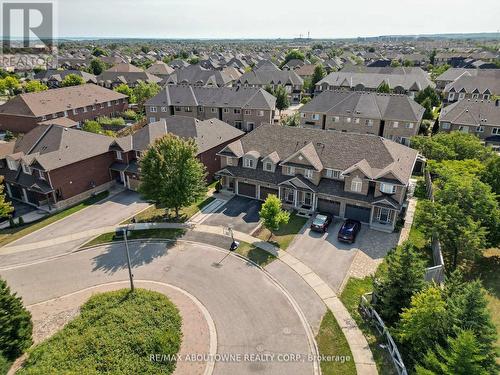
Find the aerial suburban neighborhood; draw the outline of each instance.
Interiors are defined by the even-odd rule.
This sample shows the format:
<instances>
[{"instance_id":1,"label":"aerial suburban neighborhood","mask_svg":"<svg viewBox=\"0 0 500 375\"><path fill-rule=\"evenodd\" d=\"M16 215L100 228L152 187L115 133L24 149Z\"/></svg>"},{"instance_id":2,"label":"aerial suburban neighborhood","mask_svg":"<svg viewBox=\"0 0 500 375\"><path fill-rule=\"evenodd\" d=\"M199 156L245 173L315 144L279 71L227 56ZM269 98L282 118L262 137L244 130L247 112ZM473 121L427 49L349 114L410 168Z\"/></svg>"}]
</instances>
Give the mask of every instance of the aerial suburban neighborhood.
<instances>
[{"instance_id":1,"label":"aerial suburban neighborhood","mask_svg":"<svg viewBox=\"0 0 500 375\"><path fill-rule=\"evenodd\" d=\"M231 3L221 0L179 2L55 1L24 2L0 0L2 18L0 56L0 375L48 374L301 375L495 375L500 373L500 42L498 1L402 2L275 2Z\"/></svg>"}]
</instances>

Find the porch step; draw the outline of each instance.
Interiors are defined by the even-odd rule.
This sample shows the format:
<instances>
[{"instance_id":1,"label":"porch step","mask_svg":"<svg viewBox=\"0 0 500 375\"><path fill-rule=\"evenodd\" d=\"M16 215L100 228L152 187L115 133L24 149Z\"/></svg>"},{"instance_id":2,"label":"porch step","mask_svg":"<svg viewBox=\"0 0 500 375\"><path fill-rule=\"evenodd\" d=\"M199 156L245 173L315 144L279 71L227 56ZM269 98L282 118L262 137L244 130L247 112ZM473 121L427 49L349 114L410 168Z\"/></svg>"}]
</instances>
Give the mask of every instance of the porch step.
<instances>
[{"instance_id":1,"label":"porch step","mask_svg":"<svg viewBox=\"0 0 500 375\"><path fill-rule=\"evenodd\" d=\"M309 211L304 211L299 209L297 212L297 216L308 218L312 217L313 215L313 213Z\"/></svg>"}]
</instances>

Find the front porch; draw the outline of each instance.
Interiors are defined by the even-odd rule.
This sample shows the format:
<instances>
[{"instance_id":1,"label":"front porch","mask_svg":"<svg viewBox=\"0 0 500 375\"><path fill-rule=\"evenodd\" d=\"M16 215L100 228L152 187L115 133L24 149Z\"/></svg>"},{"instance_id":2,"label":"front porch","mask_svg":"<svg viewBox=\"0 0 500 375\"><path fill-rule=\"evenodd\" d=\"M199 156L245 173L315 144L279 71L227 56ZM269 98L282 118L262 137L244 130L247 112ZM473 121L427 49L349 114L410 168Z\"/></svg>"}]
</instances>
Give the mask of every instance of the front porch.
<instances>
[{"instance_id":1,"label":"front porch","mask_svg":"<svg viewBox=\"0 0 500 375\"><path fill-rule=\"evenodd\" d=\"M316 210L317 204L316 194L314 192L296 189L285 187L279 187L279 197L285 209L291 209L296 210L299 216L311 217Z\"/></svg>"}]
</instances>

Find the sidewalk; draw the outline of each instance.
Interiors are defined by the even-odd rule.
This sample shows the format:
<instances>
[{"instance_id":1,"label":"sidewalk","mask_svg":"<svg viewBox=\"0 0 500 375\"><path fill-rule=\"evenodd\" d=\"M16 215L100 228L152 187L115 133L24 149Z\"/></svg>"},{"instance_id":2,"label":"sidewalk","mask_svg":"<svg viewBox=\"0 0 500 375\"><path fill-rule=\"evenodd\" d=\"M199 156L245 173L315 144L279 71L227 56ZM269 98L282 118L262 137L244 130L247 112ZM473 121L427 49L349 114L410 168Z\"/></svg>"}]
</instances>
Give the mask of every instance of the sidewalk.
<instances>
[{"instance_id":1,"label":"sidewalk","mask_svg":"<svg viewBox=\"0 0 500 375\"><path fill-rule=\"evenodd\" d=\"M334 315L350 346L358 374L369 375L379 374L367 341L345 307L334 292L314 271L292 255L274 246L267 242L242 232L233 231L235 239L249 243L275 256L282 262L295 271L317 294ZM142 223L138 224L130 224L128 228L137 230L159 228L191 229L195 232L207 233L225 236L224 227L210 226L201 224L197 225L186 223ZM97 236L104 233L111 232L117 228L124 226L116 225L78 233L49 240L42 241L45 247L54 244L58 244L81 238ZM2 253L30 250L41 247L41 242L36 243L3 248Z\"/></svg>"}]
</instances>

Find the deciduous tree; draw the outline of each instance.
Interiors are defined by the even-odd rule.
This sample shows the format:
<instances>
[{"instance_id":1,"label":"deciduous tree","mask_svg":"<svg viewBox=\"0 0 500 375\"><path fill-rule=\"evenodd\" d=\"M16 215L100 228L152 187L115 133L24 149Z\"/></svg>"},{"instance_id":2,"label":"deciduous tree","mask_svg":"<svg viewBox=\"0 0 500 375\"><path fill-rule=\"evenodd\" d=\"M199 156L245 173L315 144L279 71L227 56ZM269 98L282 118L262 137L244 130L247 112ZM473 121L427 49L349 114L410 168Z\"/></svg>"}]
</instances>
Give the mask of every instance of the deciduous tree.
<instances>
[{"instance_id":1,"label":"deciduous tree","mask_svg":"<svg viewBox=\"0 0 500 375\"><path fill-rule=\"evenodd\" d=\"M290 216L289 212L283 210L281 202L277 196L272 194L268 196L263 204L259 213L260 217L263 221L264 227L268 229L271 233L271 234L279 229L280 225L288 223Z\"/></svg>"},{"instance_id":2,"label":"deciduous tree","mask_svg":"<svg viewBox=\"0 0 500 375\"><path fill-rule=\"evenodd\" d=\"M84 79L80 76L75 74L68 74L63 80L61 83L61 86L64 87L76 86L81 85L85 83Z\"/></svg>"}]
</instances>

